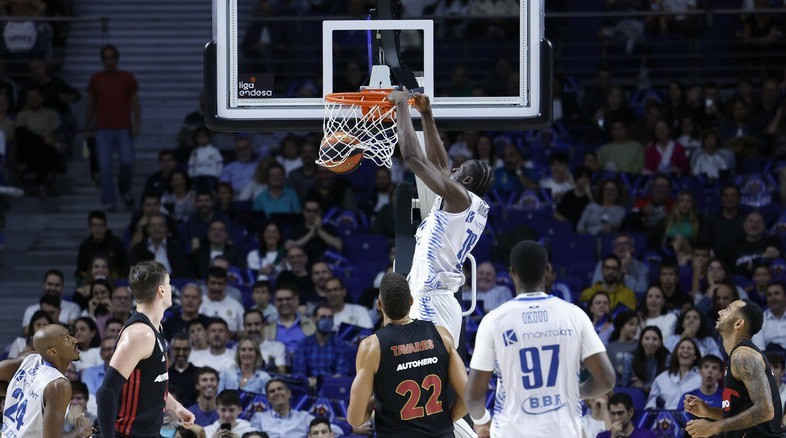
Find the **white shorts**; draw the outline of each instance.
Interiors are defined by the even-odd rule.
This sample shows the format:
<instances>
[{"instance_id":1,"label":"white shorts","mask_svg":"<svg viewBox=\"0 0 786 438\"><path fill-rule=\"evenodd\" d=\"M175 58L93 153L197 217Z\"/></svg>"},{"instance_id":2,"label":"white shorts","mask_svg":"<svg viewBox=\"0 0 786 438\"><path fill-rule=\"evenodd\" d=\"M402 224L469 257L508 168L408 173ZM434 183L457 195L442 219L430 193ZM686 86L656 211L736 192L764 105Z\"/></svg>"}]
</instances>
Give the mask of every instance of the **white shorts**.
<instances>
[{"instance_id":1,"label":"white shorts","mask_svg":"<svg viewBox=\"0 0 786 438\"><path fill-rule=\"evenodd\" d=\"M410 318L430 321L437 325L441 325L449 331L453 338L453 344L456 348L460 338L462 318L462 311L461 306L451 293L439 293L428 292L424 293L413 293L414 303L410 310Z\"/></svg>"}]
</instances>

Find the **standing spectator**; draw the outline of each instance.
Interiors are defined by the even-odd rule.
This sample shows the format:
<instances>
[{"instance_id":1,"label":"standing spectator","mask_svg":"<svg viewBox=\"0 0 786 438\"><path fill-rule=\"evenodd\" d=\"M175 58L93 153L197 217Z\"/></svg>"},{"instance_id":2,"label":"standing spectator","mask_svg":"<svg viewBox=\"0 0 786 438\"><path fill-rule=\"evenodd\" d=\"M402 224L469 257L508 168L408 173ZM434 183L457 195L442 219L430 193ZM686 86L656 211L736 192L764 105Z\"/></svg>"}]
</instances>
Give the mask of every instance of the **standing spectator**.
<instances>
[{"instance_id":1,"label":"standing spectator","mask_svg":"<svg viewBox=\"0 0 786 438\"><path fill-rule=\"evenodd\" d=\"M609 294L611 301L610 305L613 310L619 303L625 306L630 310L636 309L636 298L634 292L622 283L621 278L621 261L616 255L610 254L605 257L602 262L602 280L597 282L592 286L584 290L580 297L580 301L586 302L598 291L604 291Z\"/></svg>"},{"instance_id":2,"label":"standing spectator","mask_svg":"<svg viewBox=\"0 0 786 438\"><path fill-rule=\"evenodd\" d=\"M229 332L226 321L219 317L216 317L211 319L207 328L209 344L209 348L205 350L193 350L189 357L189 361L198 367L202 367L209 366L213 368L219 373L232 366L234 362L234 351L227 348L227 344L229 337Z\"/></svg>"},{"instance_id":3,"label":"standing spectator","mask_svg":"<svg viewBox=\"0 0 786 438\"><path fill-rule=\"evenodd\" d=\"M250 338L242 338L236 345L233 364L229 367L222 370L220 375L218 391L221 392L226 389L235 390L242 390L246 392L259 393L264 394L266 382L272 378L267 372L262 370L264 363L259 344L254 340Z\"/></svg>"},{"instance_id":4,"label":"standing spectator","mask_svg":"<svg viewBox=\"0 0 786 438\"><path fill-rule=\"evenodd\" d=\"M171 340L170 346L171 358L171 365L168 371L169 375L169 384L179 389L179 393L177 397L182 404L186 406L192 405L196 400L196 389L195 384L198 368L193 365L189 360L189 356L191 352L191 347L189 338L187 334L183 332L177 332Z\"/></svg>"},{"instance_id":5,"label":"standing spectator","mask_svg":"<svg viewBox=\"0 0 786 438\"><path fill-rule=\"evenodd\" d=\"M228 163L223 167L220 177L220 181L230 183L235 193L239 194L249 183L252 179L256 168L258 160L254 155L251 139L247 136L243 136L237 135L234 140L234 144L235 160Z\"/></svg>"},{"instance_id":6,"label":"standing spectator","mask_svg":"<svg viewBox=\"0 0 786 438\"><path fill-rule=\"evenodd\" d=\"M620 120L615 120L611 122L611 141L598 149L597 157L601 168L608 171L637 174L641 173L644 165L644 149L641 143L628 137L628 130L624 121Z\"/></svg>"},{"instance_id":7,"label":"standing spectator","mask_svg":"<svg viewBox=\"0 0 786 438\"><path fill-rule=\"evenodd\" d=\"M192 412L195 417L194 424L204 427L216 421L219 417L217 411L216 399L219 380L219 372L209 366L205 366L198 369L194 383L198 395L194 404L188 407L188 410Z\"/></svg>"},{"instance_id":8,"label":"standing spectator","mask_svg":"<svg viewBox=\"0 0 786 438\"><path fill-rule=\"evenodd\" d=\"M780 281L774 281L768 286L766 295L767 299L767 309L763 313L763 324L761 330L753 336L752 341L759 349L764 350L782 351L786 350L786 317L783 316L786 314L786 284Z\"/></svg>"},{"instance_id":9,"label":"standing spectator","mask_svg":"<svg viewBox=\"0 0 786 438\"><path fill-rule=\"evenodd\" d=\"M295 375L307 378L309 388L316 388L318 383L321 379L333 377L345 377L349 375L350 367L348 353L352 351L352 347L337 337L334 333L334 315L333 310L329 305L322 303L315 308L313 315L316 325L316 332L302 340L295 351L292 364L292 371Z\"/></svg>"},{"instance_id":10,"label":"standing spectator","mask_svg":"<svg viewBox=\"0 0 786 438\"><path fill-rule=\"evenodd\" d=\"M223 168L223 158L220 152L211 142L212 138L212 133L205 127L203 126L198 128L194 134L195 147L191 152L188 162L188 174L192 181L194 188L198 191L215 191Z\"/></svg>"},{"instance_id":11,"label":"standing spectator","mask_svg":"<svg viewBox=\"0 0 786 438\"><path fill-rule=\"evenodd\" d=\"M133 74L117 69L120 53L114 45L109 44L102 47L100 53L104 70L93 74L87 88L89 95L84 118L85 138L91 138L95 134L96 149L101 175L102 202L106 210L115 211L115 191L112 186L112 149L117 148L120 161L120 169L118 181L120 194L127 208L132 208L134 200L131 195L132 167L134 153L132 139L138 135L141 122L141 113L138 96L138 84ZM94 126L95 132L90 128Z\"/></svg>"},{"instance_id":12,"label":"standing spectator","mask_svg":"<svg viewBox=\"0 0 786 438\"><path fill-rule=\"evenodd\" d=\"M721 207L719 211L706 217L702 222L699 238L702 241L711 243L713 251L716 255L725 247L732 242L743 240L745 236L743 225L746 216L740 207L741 196L739 187L732 184L727 184L721 188Z\"/></svg>"},{"instance_id":13,"label":"standing spectator","mask_svg":"<svg viewBox=\"0 0 786 438\"><path fill-rule=\"evenodd\" d=\"M159 169L147 178L143 192L143 195L148 194L154 194L161 198L166 192L170 191L170 178L173 171L175 171L177 164L173 150L169 149L161 149L158 153L158 161Z\"/></svg>"},{"instance_id":14,"label":"standing spectator","mask_svg":"<svg viewBox=\"0 0 786 438\"><path fill-rule=\"evenodd\" d=\"M230 336L234 337L235 335L242 326L242 317L244 309L241 303L227 295L227 271L219 267L212 267L207 270L206 280L207 290L205 299L199 309L199 313L211 317L217 317L222 319L230 332Z\"/></svg>"},{"instance_id":15,"label":"standing spectator","mask_svg":"<svg viewBox=\"0 0 786 438\"><path fill-rule=\"evenodd\" d=\"M645 395L649 393L651 387L656 377L666 369L669 355L669 351L663 346L663 338L660 330L654 326L647 326L642 330L638 344L633 354L631 367L632 371L630 385L632 387L641 389Z\"/></svg>"},{"instance_id":16,"label":"standing spectator","mask_svg":"<svg viewBox=\"0 0 786 438\"><path fill-rule=\"evenodd\" d=\"M670 129L667 123L663 120L659 120L655 125L654 132L655 141L645 149L645 158L644 167L641 173L647 175L657 173L667 174L676 173L679 175L687 174L689 170L689 163L683 146L672 139L670 135Z\"/></svg>"},{"instance_id":17,"label":"standing spectator","mask_svg":"<svg viewBox=\"0 0 786 438\"><path fill-rule=\"evenodd\" d=\"M676 409L683 395L700 387L703 382L697 368L701 355L695 342L689 338L683 338L673 349L668 369L659 374L653 383L645 408L650 409L663 409L672 410Z\"/></svg>"},{"instance_id":18,"label":"standing spectator","mask_svg":"<svg viewBox=\"0 0 786 438\"><path fill-rule=\"evenodd\" d=\"M113 234L108 225L106 213L100 210L93 210L88 215L88 223L90 236L83 240L80 245L78 253L75 277L79 280L84 280L88 272L90 261L97 255L102 255L107 257L108 265L113 267L116 270L110 274L114 278L120 277L120 273L124 271L127 265L126 249L121 239Z\"/></svg>"},{"instance_id":19,"label":"standing spectator","mask_svg":"<svg viewBox=\"0 0 786 438\"><path fill-rule=\"evenodd\" d=\"M584 209L576 226L577 232L595 235L602 233L606 233L618 230L624 221L626 214L626 210L624 206L625 199L622 185L615 179L610 179L602 182L599 187L599 192L596 197L599 201L597 202L590 202Z\"/></svg>"},{"instance_id":20,"label":"standing spectator","mask_svg":"<svg viewBox=\"0 0 786 438\"><path fill-rule=\"evenodd\" d=\"M262 211L269 216L273 214L284 213L299 213L301 209L300 201L295 190L285 184L285 171L283 166L277 163L272 163L267 167L266 174L267 188L256 196L253 201L252 209L255 211Z\"/></svg>"},{"instance_id":21,"label":"standing spectator","mask_svg":"<svg viewBox=\"0 0 786 438\"><path fill-rule=\"evenodd\" d=\"M316 260L320 258L325 251L332 248L339 252L343 249L343 244L338 232L331 224L322 222L323 208L318 201L309 199L304 202L304 206L302 213L304 221L302 225L294 226L291 232L291 239L285 243L285 248L290 249L294 246L302 247L310 260Z\"/></svg>"}]
</instances>

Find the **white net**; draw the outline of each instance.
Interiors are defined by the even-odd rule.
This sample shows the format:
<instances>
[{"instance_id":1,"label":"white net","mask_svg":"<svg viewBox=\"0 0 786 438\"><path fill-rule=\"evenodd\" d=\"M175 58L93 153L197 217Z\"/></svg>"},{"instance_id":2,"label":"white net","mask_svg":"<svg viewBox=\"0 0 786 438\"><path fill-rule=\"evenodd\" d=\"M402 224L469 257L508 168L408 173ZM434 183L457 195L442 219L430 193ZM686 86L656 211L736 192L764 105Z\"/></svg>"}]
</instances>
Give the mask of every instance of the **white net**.
<instances>
[{"instance_id":1,"label":"white net","mask_svg":"<svg viewBox=\"0 0 786 438\"><path fill-rule=\"evenodd\" d=\"M326 100L323 122L323 130L324 134L316 163L327 168L336 167L342 163L359 148L363 151L363 157L372 160L379 166L391 167L392 162L391 158L397 143L397 126L394 107L387 102L381 101L378 94L359 98L355 92L352 98L357 100L367 98L381 105L367 104L362 105L352 101L334 102ZM345 141L346 137L353 141Z\"/></svg>"}]
</instances>

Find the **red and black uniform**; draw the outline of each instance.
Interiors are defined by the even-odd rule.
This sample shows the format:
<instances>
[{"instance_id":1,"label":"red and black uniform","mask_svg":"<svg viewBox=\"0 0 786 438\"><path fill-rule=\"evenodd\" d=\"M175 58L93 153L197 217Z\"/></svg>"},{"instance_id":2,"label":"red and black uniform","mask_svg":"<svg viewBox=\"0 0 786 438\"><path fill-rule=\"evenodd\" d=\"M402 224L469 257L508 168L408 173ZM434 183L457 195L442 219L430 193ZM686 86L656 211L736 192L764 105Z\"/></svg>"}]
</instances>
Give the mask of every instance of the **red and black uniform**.
<instances>
[{"instance_id":1,"label":"red and black uniform","mask_svg":"<svg viewBox=\"0 0 786 438\"><path fill-rule=\"evenodd\" d=\"M731 358L737 348L744 346L753 349L761 356L765 363L765 374L769 384L774 410L774 417L770 420L742 430L725 432L725 438L780 438L784 432L782 424L782 404L779 393L770 364L760 350L748 339L743 339L734 346L729 356ZM733 417L750 408L753 404L749 394L743 382L735 378L731 372L729 359L724 372L724 387L722 395L722 411L724 419Z\"/></svg>"},{"instance_id":2,"label":"red and black uniform","mask_svg":"<svg viewBox=\"0 0 786 438\"><path fill-rule=\"evenodd\" d=\"M137 438L160 437L160 431L162 426L168 389L168 345L164 336L158 329L154 327L147 316L138 312L134 312L125 324L124 329L130 325L140 323L149 326L156 335L156 343L150 356L140 361L131 373L122 390L117 417L115 424L117 435Z\"/></svg>"},{"instance_id":3,"label":"red and black uniform","mask_svg":"<svg viewBox=\"0 0 786 438\"><path fill-rule=\"evenodd\" d=\"M445 394L449 385L448 372L449 354L434 324L428 321L415 320L405 325L389 324L376 332L380 345L380 363L374 379L375 411L375 428L379 437L425 438L446 437L453 437L453 425Z\"/></svg>"}]
</instances>

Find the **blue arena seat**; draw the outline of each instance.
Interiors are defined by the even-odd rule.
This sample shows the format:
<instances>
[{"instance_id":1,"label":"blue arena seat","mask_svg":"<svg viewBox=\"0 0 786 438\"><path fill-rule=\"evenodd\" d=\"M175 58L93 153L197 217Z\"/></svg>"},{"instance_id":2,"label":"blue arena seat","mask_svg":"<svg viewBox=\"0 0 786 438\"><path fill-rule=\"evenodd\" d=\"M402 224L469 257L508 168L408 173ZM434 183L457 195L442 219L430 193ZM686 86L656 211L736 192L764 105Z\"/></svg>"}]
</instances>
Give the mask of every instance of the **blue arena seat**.
<instances>
[{"instance_id":1,"label":"blue arena seat","mask_svg":"<svg viewBox=\"0 0 786 438\"><path fill-rule=\"evenodd\" d=\"M646 403L644 392L640 388L622 387L615 387L614 390L615 393L624 393L629 395L632 399L633 405L635 411L639 411L643 410Z\"/></svg>"},{"instance_id":2,"label":"blue arena seat","mask_svg":"<svg viewBox=\"0 0 786 438\"><path fill-rule=\"evenodd\" d=\"M388 257L388 245L389 239L385 236L373 234L356 234L351 236L345 236L343 240L343 252L353 265L355 264L373 262L382 262L385 266L389 262Z\"/></svg>"}]
</instances>

